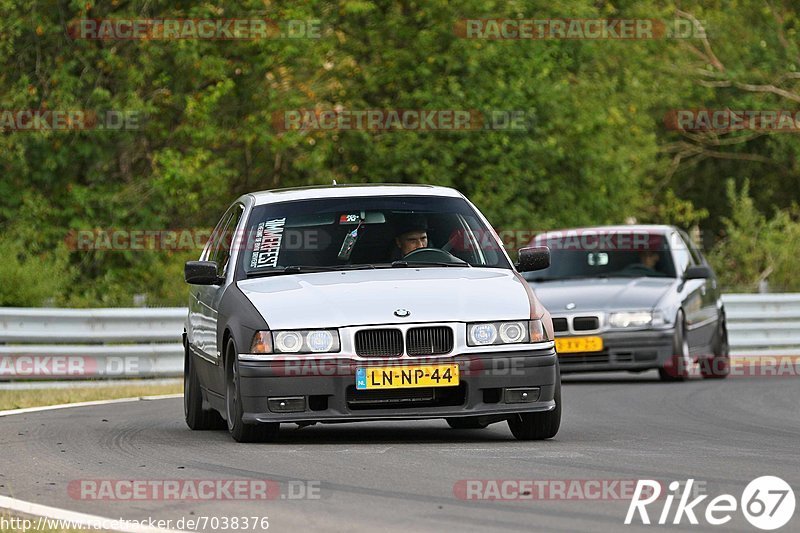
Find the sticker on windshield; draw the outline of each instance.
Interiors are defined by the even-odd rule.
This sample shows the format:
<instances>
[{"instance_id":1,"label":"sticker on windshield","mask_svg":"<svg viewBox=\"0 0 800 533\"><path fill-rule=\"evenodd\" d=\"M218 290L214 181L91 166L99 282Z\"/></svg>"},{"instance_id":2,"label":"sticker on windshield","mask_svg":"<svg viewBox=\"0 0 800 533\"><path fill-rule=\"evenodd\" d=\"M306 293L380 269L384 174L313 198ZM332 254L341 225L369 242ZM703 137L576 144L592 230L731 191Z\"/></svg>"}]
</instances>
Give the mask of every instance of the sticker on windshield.
<instances>
[{"instance_id":1,"label":"sticker on windshield","mask_svg":"<svg viewBox=\"0 0 800 533\"><path fill-rule=\"evenodd\" d=\"M343 214L340 216L339 223L342 224L356 224L360 222L361 218L359 212L354 214Z\"/></svg>"},{"instance_id":2,"label":"sticker on windshield","mask_svg":"<svg viewBox=\"0 0 800 533\"><path fill-rule=\"evenodd\" d=\"M250 264L250 267L256 269L277 266L286 218L282 218L269 220L258 224L253 245L253 252Z\"/></svg>"}]
</instances>

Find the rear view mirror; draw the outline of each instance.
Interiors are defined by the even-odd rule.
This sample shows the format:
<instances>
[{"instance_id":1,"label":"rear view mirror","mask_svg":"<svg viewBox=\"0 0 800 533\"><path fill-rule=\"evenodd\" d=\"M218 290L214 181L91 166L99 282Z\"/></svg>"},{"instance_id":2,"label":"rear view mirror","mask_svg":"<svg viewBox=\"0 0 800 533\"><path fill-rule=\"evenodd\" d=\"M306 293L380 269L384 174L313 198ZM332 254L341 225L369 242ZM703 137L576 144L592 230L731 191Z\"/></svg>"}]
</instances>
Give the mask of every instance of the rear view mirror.
<instances>
[{"instance_id":1,"label":"rear view mirror","mask_svg":"<svg viewBox=\"0 0 800 533\"><path fill-rule=\"evenodd\" d=\"M223 279L218 276L216 263L212 261L189 261L185 263L184 272L185 281L190 284L199 285L217 285L222 283Z\"/></svg>"},{"instance_id":2,"label":"rear view mirror","mask_svg":"<svg viewBox=\"0 0 800 533\"><path fill-rule=\"evenodd\" d=\"M550 251L548 247L544 246L538 246L536 247L529 247L520 249L518 257L518 270L521 272L526 272L540 270L548 268L550 265Z\"/></svg>"},{"instance_id":3,"label":"rear view mirror","mask_svg":"<svg viewBox=\"0 0 800 533\"><path fill-rule=\"evenodd\" d=\"M712 272L709 267L704 265L698 266L692 266L688 268L685 272L683 276L685 280L700 279L710 279L712 276Z\"/></svg>"}]
</instances>

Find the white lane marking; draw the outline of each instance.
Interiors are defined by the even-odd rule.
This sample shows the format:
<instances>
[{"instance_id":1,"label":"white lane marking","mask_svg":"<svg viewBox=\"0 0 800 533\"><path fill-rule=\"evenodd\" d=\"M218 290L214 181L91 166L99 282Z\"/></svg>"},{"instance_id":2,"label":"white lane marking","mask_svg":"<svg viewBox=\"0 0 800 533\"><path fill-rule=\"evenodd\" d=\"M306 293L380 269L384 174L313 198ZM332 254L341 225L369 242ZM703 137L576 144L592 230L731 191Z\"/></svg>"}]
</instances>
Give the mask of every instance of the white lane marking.
<instances>
[{"instance_id":1,"label":"white lane marking","mask_svg":"<svg viewBox=\"0 0 800 533\"><path fill-rule=\"evenodd\" d=\"M9 510L28 515L32 515L56 521L61 520L64 527L94 530L98 530L100 525L104 530L116 531L126 533L170 533L180 531L159 528L120 520L66 510L16 499L0 495L0 507ZM55 528L60 529L61 525Z\"/></svg>"},{"instance_id":2,"label":"white lane marking","mask_svg":"<svg viewBox=\"0 0 800 533\"><path fill-rule=\"evenodd\" d=\"M152 400L178 398L183 397L181 392L176 394L135 397L107 400L101 400L42 406L17 409L0 411L0 417L37 412L43 411L86 406L104 405L118 403L131 402L145 400Z\"/></svg>"},{"instance_id":3,"label":"white lane marking","mask_svg":"<svg viewBox=\"0 0 800 533\"><path fill-rule=\"evenodd\" d=\"M347 448L335 450L330 450L330 452L335 453L350 453L373 454L384 454L389 450L393 449L393 446L389 446L387 447L378 449L369 447L367 448Z\"/></svg>"}]
</instances>

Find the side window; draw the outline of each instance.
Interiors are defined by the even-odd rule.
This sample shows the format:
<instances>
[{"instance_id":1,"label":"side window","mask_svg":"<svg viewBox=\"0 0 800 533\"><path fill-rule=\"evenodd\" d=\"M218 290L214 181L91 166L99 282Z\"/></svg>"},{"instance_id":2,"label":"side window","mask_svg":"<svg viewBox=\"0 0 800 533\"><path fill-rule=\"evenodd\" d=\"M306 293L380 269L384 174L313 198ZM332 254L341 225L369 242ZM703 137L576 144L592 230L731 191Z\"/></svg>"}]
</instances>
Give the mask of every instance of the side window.
<instances>
[{"instance_id":1,"label":"side window","mask_svg":"<svg viewBox=\"0 0 800 533\"><path fill-rule=\"evenodd\" d=\"M704 261L701 254L695 245L693 240L685 233L681 232L681 236L686 244L691 256L694 265L703 265Z\"/></svg>"},{"instance_id":2,"label":"side window","mask_svg":"<svg viewBox=\"0 0 800 533\"><path fill-rule=\"evenodd\" d=\"M685 271L689 266L694 264L688 244L684 241L678 233L674 232L670 234L670 246L672 249L675 262L676 274L681 277Z\"/></svg>"},{"instance_id":3,"label":"side window","mask_svg":"<svg viewBox=\"0 0 800 533\"><path fill-rule=\"evenodd\" d=\"M225 276L231 255L231 249L236 243L237 234L236 229L240 220L243 211L242 206L236 205L230 210L228 218L224 226L221 230L215 237L215 242L209 260L216 262L218 266L218 271L220 276Z\"/></svg>"},{"instance_id":4,"label":"side window","mask_svg":"<svg viewBox=\"0 0 800 533\"><path fill-rule=\"evenodd\" d=\"M224 229L229 221L231 216L231 211L230 209L224 213L224 214L212 232L205 246L200 258L201 261L208 261L213 260L212 255L216 254L216 249L218 245L220 236L223 233Z\"/></svg>"}]
</instances>

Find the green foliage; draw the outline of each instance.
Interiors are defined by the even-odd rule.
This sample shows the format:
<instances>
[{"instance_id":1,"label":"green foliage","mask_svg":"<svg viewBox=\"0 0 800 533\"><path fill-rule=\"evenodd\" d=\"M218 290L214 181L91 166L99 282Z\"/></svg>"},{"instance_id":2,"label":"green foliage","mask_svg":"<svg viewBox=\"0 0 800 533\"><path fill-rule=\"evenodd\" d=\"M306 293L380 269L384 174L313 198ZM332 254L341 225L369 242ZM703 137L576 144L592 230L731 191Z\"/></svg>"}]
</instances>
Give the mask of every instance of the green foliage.
<instances>
[{"instance_id":1,"label":"green foliage","mask_svg":"<svg viewBox=\"0 0 800 533\"><path fill-rule=\"evenodd\" d=\"M797 255L800 245L800 212L795 205L793 217L788 210L777 211L772 218L768 218L756 209L750 193L750 186L747 180L738 192L733 180L727 180L727 196L730 207L730 216L723 218L725 236L709 257L724 288L749 292L757 291L760 280L767 279L772 290L783 291L800 291L800 279L797 275Z\"/></svg>"},{"instance_id":2,"label":"green foliage","mask_svg":"<svg viewBox=\"0 0 800 533\"><path fill-rule=\"evenodd\" d=\"M61 250L71 230L111 228L170 229L212 227L231 200L246 191L340 181L428 183L454 186L471 198L498 228L523 230L640 220L702 226L717 233L728 208L718 176L730 176L738 183L753 175L753 213L770 213L776 205L788 221L792 201L800 201L800 143L790 134L762 135L731 144L696 146L687 136L664 129L664 112L677 108L787 108L785 100L773 93L743 90L735 83L797 83L798 57L796 9L785 3L623 0L619 2L447 0L345 0L208 2L131 0L114 2L0 0L0 109L79 109L139 113L140 129L116 131L0 132L0 223L26 233L26 237L2 236L10 258L34 268L27 239L37 248L42 269L57 264L67 277L48 276L30 297L14 297L24 305L38 305L49 296L69 306L131 305L132 294L146 293L149 305L184 305L183 261L199 252L93 252ZM722 70L704 61L705 45L699 39L646 41L492 40L462 39L453 30L462 18L676 18L679 9L704 21ZM530 126L524 131L490 130L454 132L280 131L272 126L273 113L297 109L330 109L336 107L353 110L383 108L524 111ZM171 40L115 41L72 40L65 26L84 18L257 18L319 20L320 38L237 41ZM742 284L769 263L742 264ZM777 260L771 276L783 275Z\"/></svg>"},{"instance_id":3,"label":"green foliage","mask_svg":"<svg viewBox=\"0 0 800 533\"><path fill-rule=\"evenodd\" d=\"M57 298L71 282L73 277L66 248L62 245L49 253L31 246L27 242L17 239L13 228L0 235L0 252L4 281L0 286L0 306L18 307L63 304Z\"/></svg>"}]
</instances>

